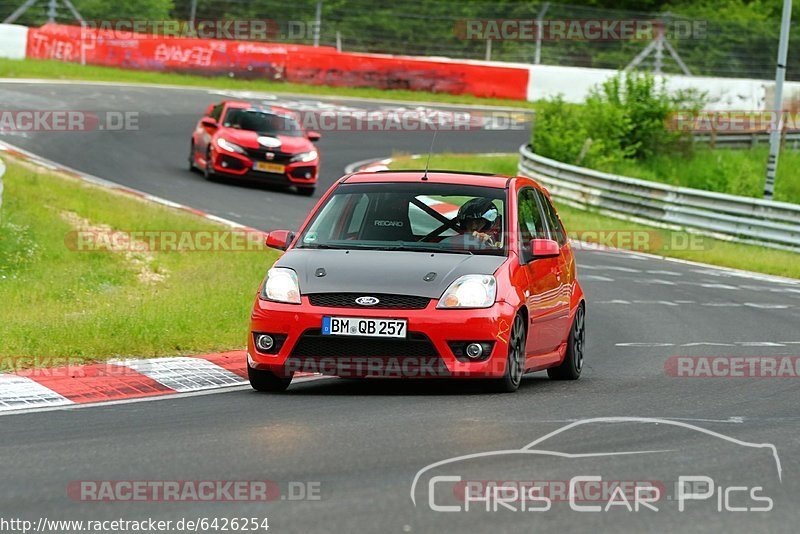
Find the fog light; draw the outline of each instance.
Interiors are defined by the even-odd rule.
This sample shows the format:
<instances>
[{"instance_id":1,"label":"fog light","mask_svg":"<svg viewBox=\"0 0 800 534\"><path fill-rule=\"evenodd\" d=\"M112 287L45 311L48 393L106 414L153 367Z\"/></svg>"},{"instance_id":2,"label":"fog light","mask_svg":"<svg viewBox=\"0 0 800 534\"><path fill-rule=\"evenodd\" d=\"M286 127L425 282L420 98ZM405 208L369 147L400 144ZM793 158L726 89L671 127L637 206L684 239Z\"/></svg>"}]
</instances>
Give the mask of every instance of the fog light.
<instances>
[{"instance_id":1,"label":"fog light","mask_svg":"<svg viewBox=\"0 0 800 534\"><path fill-rule=\"evenodd\" d=\"M221 164L221 165L223 168L227 168L228 167L228 163L226 161L222 161Z\"/></svg>"},{"instance_id":2,"label":"fog light","mask_svg":"<svg viewBox=\"0 0 800 534\"><path fill-rule=\"evenodd\" d=\"M260 351L265 352L271 350L274 345L274 340L272 336L263 334L257 336L256 341L256 346Z\"/></svg>"},{"instance_id":3,"label":"fog light","mask_svg":"<svg viewBox=\"0 0 800 534\"><path fill-rule=\"evenodd\" d=\"M465 352L468 357L472 359L476 359L480 358L483 354L483 348L481 344L477 343L471 343L466 346Z\"/></svg>"},{"instance_id":4,"label":"fog light","mask_svg":"<svg viewBox=\"0 0 800 534\"><path fill-rule=\"evenodd\" d=\"M312 176L310 172L306 172L305 174L305 178L308 179L310 179Z\"/></svg>"}]
</instances>

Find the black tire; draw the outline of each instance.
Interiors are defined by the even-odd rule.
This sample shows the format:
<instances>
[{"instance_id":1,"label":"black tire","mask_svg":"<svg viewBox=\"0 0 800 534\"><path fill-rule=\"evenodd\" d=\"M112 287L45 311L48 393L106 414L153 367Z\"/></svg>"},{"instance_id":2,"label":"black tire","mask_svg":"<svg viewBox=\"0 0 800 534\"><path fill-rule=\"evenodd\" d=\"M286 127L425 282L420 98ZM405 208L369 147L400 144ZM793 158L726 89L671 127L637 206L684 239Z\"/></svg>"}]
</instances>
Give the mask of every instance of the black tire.
<instances>
[{"instance_id":1,"label":"black tire","mask_svg":"<svg viewBox=\"0 0 800 534\"><path fill-rule=\"evenodd\" d=\"M296 187L297 191L301 196L305 196L310 197L315 193L315 187Z\"/></svg>"},{"instance_id":2,"label":"black tire","mask_svg":"<svg viewBox=\"0 0 800 534\"><path fill-rule=\"evenodd\" d=\"M527 331L524 318L520 313L515 317L513 326L510 332L506 370L503 378L491 380L488 384L488 390L501 393L511 393L517 391L520 385L522 377L524 373L526 336Z\"/></svg>"},{"instance_id":3,"label":"black tire","mask_svg":"<svg viewBox=\"0 0 800 534\"><path fill-rule=\"evenodd\" d=\"M195 148L194 143L192 140L190 147L190 151L188 159L188 167L190 172L194 172L196 171L195 160L194 162L195 156Z\"/></svg>"},{"instance_id":4,"label":"black tire","mask_svg":"<svg viewBox=\"0 0 800 534\"><path fill-rule=\"evenodd\" d=\"M215 175L214 176L213 168L211 162L211 152L209 147L206 152L205 165L203 169L203 175L206 180L213 180Z\"/></svg>"},{"instance_id":5,"label":"black tire","mask_svg":"<svg viewBox=\"0 0 800 534\"><path fill-rule=\"evenodd\" d=\"M253 369L248 364L248 376L251 387L257 391L262 392L282 392L287 389L291 382L293 376L283 377L279 376L269 371Z\"/></svg>"},{"instance_id":6,"label":"black tire","mask_svg":"<svg viewBox=\"0 0 800 534\"><path fill-rule=\"evenodd\" d=\"M568 339L567 345L567 349L564 360L559 366L551 368L547 370L549 378L556 380L576 380L580 377L583 366L584 353L585 349L585 310L582 303L576 311L575 316Z\"/></svg>"}]
</instances>

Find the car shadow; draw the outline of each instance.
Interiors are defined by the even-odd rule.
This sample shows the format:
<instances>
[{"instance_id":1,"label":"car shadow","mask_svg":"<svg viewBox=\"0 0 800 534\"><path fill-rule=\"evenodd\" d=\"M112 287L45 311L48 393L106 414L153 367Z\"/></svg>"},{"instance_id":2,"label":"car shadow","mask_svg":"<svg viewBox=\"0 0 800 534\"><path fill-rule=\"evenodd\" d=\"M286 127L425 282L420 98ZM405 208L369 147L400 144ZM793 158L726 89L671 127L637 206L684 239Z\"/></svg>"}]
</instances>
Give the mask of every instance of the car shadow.
<instances>
[{"instance_id":1,"label":"car shadow","mask_svg":"<svg viewBox=\"0 0 800 534\"><path fill-rule=\"evenodd\" d=\"M209 182L225 185L254 190L289 194L296 196L296 195L292 186L266 183L255 180L240 179L225 177L214 177ZM205 180L201 174L200 179Z\"/></svg>"},{"instance_id":2,"label":"car shadow","mask_svg":"<svg viewBox=\"0 0 800 534\"><path fill-rule=\"evenodd\" d=\"M283 395L296 396L334 396L338 395L361 396L447 396L480 395L496 394L487 389L487 385L480 380L472 379L384 379L380 378L358 379L332 378L328 380L317 380L293 384ZM520 386L520 391L529 391L553 382L543 374L529 374L524 377Z\"/></svg>"}]
</instances>

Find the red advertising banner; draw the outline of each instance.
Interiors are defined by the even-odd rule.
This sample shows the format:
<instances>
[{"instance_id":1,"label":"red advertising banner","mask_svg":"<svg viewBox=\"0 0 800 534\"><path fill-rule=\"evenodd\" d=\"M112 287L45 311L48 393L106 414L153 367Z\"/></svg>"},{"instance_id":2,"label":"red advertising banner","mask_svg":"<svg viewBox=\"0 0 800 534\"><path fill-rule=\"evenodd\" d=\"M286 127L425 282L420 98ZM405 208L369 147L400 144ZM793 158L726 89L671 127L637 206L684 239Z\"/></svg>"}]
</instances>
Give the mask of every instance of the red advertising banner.
<instances>
[{"instance_id":1,"label":"red advertising banner","mask_svg":"<svg viewBox=\"0 0 800 534\"><path fill-rule=\"evenodd\" d=\"M485 63L372 54L338 52L335 48L250 41L164 37L131 33L126 39L111 31L52 24L29 30L27 49L27 57L142 70L230 76L247 79L261 79L343 87L372 87L384 89L401 89L526 100L529 71L523 67L489 65Z\"/></svg>"}]
</instances>

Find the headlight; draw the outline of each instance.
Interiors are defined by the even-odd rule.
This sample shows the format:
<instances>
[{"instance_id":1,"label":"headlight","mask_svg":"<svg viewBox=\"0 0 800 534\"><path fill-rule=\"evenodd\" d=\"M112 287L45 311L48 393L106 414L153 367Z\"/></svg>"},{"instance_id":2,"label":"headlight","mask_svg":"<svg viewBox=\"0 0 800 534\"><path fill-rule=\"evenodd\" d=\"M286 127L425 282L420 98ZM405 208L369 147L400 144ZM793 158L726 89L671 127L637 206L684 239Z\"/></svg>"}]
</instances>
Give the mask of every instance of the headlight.
<instances>
[{"instance_id":1,"label":"headlight","mask_svg":"<svg viewBox=\"0 0 800 534\"><path fill-rule=\"evenodd\" d=\"M269 270L261 291L261 297L264 299L280 302L295 304L301 304L301 299L297 275L294 270L286 268L276 267Z\"/></svg>"},{"instance_id":2,"label":"headlight","mask_svg":"<svg viewBox=\"0 0 800 534\"><path fill-rule=\"evenodd\" d=\"M246 152L242 147L227 140L223 138L217 138L216 142L219 147L227 151L243 154Z\"/></svg>"},{"instance_id":3,"label":"headlight","mask_svg":"<svg viewBox=\"0 0 800 534\"><path fill-rule=\"evenodd\" d=\"M494 304L496 296L496 281L493 275L465 275L454 281L444 293L436 308L487 308Z\"/></svg>"},{"instance_id":4,"label":"headlight","mask_svg":"<svg viewBox=\"0 0 800 534\"><path fill-rule=\"evenodd\" d=\"M312 151L304 152L297 154L291 158L291 162L308 162L312 161L316 159L318 155L317 151L313 150Z\"/></svg>"}]
</instances>

